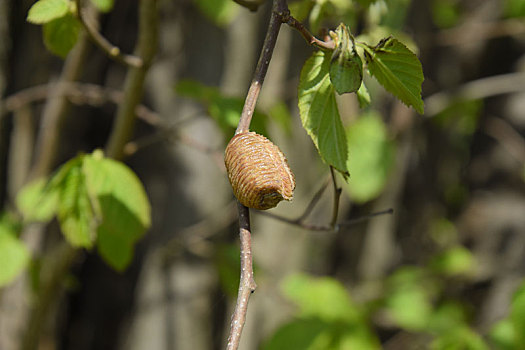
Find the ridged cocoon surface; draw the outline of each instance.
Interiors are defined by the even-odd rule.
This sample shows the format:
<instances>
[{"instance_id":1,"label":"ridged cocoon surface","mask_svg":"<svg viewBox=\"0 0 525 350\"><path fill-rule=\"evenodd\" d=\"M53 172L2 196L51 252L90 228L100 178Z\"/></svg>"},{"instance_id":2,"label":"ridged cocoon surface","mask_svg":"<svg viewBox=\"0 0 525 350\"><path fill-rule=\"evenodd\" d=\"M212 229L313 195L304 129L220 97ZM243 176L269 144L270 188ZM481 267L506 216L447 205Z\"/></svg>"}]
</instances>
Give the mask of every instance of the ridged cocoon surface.
<instances>
[{"instance_id":1,"label":"ridged cocoon surface","mask_svg":"<svg viewBox=\"0 0 525 350\"><path fill-rule=\"evenodd\" d=\"M279 148L265 137L254 132L245 132L234 136L230 141L225 152L225 164L235 197L246 207L263 210L275 207L282 200L292 200L295 186L295 180L284 155Z\"/></svg>"}]
</instances>

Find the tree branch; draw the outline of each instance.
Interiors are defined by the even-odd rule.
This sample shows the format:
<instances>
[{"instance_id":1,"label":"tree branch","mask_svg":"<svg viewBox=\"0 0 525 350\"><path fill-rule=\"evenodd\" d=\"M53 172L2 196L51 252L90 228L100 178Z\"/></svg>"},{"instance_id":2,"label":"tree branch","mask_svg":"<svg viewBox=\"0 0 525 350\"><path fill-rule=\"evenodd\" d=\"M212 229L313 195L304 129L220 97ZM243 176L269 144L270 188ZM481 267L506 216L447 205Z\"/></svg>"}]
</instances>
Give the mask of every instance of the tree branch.
<instances>
[{"instance_id":1,"label":"tree branch","mask_svg":"<svg viewBox=\"0 0 525 350\"><path fill-rule=\"evenodd\" d=\"M259 95L261 87L264 81L275 46L282 20L289 12L287 5L285 0L274 0L269 24L263 46L249 90L244 105L236 132L236 134L248 131L255 108L255 105Z\"/></svg>"},{"instance_id":2,"label":"tree branch","mask_svg":"<svg viewBox=\"0 0 525 350\"><path fill-rule=\"evenodd\" d=\"M131 67L127 73L124 89L124 100L119 106L111 135L107 143L106 152L109 158L122 159L124 146L130 139L133 131L135 116L135 110L140 101L142 96L145 77L151 63L155 55L157 46L157 0L141 0L139 6L139 32L136 50L137 55L142 59L143 63L140 67Z\"/></svg>"},{"instance_id":3,"label":"tree branch","mask_svg":"<svg viewBox=\"0 0 525 350\"><path fill-rule=\"evenodd\" d=\"M241 273L237 300L234 312L232 316L227 346L227 350L234 350L238 349L242 332L246 318L248 303L250 295L255 291L256 285L253 275L253 270L251 240L251 231L249 217L249 209L238 202L238 208L240 231ZM255 108L256 102L266 75L276 42L281 25L283 16L289 13L286 0L273 0L272 11L266 35L255 72L243 108L237 129L236 134L249 131L250 124Z\"/></svg>"},{"instance_id":4,"label":"tree branch","mask_svg":"<svg viewBox=\"0 0 525 350\"><path fill-rule=\"evenodd\" d=\"M141 67L143 64L143 60L139 57L132 55L123 54L118 47L112 44L93 27L85 18L82 7L81 0L74 0L77 8L77 17L82 25L85 29L91 40L103 51L111 58L120 63L126 65L130 67Z\"/></svg>"}]
</instances>

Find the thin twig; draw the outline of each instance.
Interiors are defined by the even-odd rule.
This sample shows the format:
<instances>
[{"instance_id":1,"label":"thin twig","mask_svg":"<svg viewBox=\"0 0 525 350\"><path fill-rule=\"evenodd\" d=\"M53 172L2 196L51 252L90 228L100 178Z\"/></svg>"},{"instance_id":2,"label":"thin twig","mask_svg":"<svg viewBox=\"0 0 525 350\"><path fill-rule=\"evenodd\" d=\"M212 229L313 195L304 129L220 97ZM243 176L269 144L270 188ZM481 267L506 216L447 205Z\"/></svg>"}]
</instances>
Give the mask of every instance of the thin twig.
<instances>
[{"instance_id":1,"label":"thin twig","mask_svg":"<svg viewBox=\"0 0 525 350\"><path fill-rule=\"evenodd\" d=\"M116 46L112 44L93 27L86 19L84 15L81 0L74 0L77 8L77 17L82 25L84 27L90 38L95 44L111 58L120 63L126 65L130 67L140 67L144 64L142 58L133 55L123 54L120 49Z\"/></svg>"},{"instance_id":2,"label":"thin twig","mask_svg":"<svg viewBox=\"0 0 525 350\"><path fill-rule=\"evenodd\" d=\"M306 207L304 211L295 221L297 222L301 222L305 220L310 214L314 208L315 206L319 201L322 195L326 189L329 183L330 178L326 180L323 184L319 190L315 193L307 207Z\"/></svg>"},{"instance_id":3,"label":"thin twig","mask_svg":"<svg viewBox=\"0 0 525 350\"><path fill-rule=\"evenodd\" d=\"M521 72L513 73L492 76L471 81L459 86L454 92L439 92L430 96L425 99L425 116L432 117L438 114L450 106L452 102L460 100L474 100L504 94L525 91L525 73Z\"/></svg>"},{"instance_id":4,"label":"thin twig","mask_svg":"<svg viewBox=\"0 0 525 350\"><path fill-rule=\"evenodd\" d=\"M326 50L335 50L335 43L332 41L324 41L317 38L307 30L303 24L297 20L288 12L283 18L283 22L287 24L291 27L299 31L303 37L308 43L310 45L315 46L321 49Z\"/></svg>"},{"instance_id":5,"label":"thin twig","mask_svg":"<svg viewBox=\"0 0 525 350\"><path fill-rule=\"evenodd\" d=\"M517 160L521 163L525 163L525 140L519 132L513 128L513 126L502 118L490 117L485 124L484 131L490 136L496 140Z\"/></svg>"},{"instance_id":6,"label":"thin twig","mask_svg":"<svg viewBox=\"0 0 525 350\"><path fill-rule=\"evenodd\" d=\"M282 23L282 19L286 13L289 13L285 0L273 0L272 12L268 28L256 69L249 89L237 128L236 133L237 134L248 131L255 108L255 105L259 95L261 87L264 81L269 65L277 39L278 34Z\"/></svg>"},{"instance_id":7,"label":"thin twig","mask_svg":"<svg viewBox=\"0 0 525 350\"><path fill-rule=\"evenodd\" d=\"M240 231L241 273L237 300L234 312L232 316L227 346L227 350L234 350L238 349L242 332L246 318L248 304L249 298L256 288L256 284L253 275L253 270L251 240L251 233L249 217L249 209L238 202L238 208ZM286 0L273 0L272 11L266 35L256 69L245 102L236 133L237 134L248 131L260 90L267 72L282 22L283 15L289 12L287 5Z\"/></svg>"}]
</instances>

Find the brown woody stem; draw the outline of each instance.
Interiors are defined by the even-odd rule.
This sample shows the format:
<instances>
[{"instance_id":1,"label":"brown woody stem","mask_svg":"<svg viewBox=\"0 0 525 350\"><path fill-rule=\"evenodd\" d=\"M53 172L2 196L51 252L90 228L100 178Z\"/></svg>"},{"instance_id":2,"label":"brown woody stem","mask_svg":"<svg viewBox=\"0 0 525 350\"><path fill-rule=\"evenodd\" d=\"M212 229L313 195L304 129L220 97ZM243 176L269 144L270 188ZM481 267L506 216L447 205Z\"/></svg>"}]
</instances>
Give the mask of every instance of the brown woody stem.
<instances>
[{"instance_id":1,"label":"brown woody stem","mask_svg":"<svg viewBox=\"0 0 525 350\"><path fill-rule=\"evenodd\" d=\"M228 338L227 349L232 350L238 349L242 332L246 318L248 303L250 295L254 292L256 285L253 275L253 270L251 240L251 231L249 219L249 209L238 202L238 209L240 228L240 241L241 269L239 289L235 309L231 319L230 333ZM236 132L236 134L249 131L249 128L261 87L264 81L275 46L280 28L284 18L289 15L289 12L286 0L273 0L272 11L268 28L262 49L255 72L244 105Z\"/></svg>"}]
</instances>

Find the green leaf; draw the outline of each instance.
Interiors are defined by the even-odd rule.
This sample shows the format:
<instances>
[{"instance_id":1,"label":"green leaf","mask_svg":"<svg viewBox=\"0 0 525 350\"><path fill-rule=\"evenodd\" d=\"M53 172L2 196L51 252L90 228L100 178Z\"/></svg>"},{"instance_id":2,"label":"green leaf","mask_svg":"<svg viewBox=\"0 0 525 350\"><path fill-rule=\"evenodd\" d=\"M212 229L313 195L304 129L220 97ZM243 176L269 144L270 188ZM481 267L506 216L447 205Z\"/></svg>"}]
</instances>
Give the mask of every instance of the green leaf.
<instances>
[{"instance_id":1,"label":"green leaf","mask_svg":"<svg viewBox=\"0 0 525 350\"><path fill-rule=\"evenodd\" d=\"M336 43L336 47L332 55L329 72L330 79L337 93L340 94L355 92L360 88L362 82L363 74L362 62L360 57L355 50L354 40L345 24L340 24L335 33L331 33L335 43Z\"/></svg>"},{"instance_id":2,"label":"green leaf","mask_svg":"<svg viewBox=\"0 0 525 350\"><path fill-rule=\"evenodd\" d=\"M57 55L64 58L75 45L78 40L79 34L81 30L81 24L72 14L68 14L64 16L44 24L43 31L44 42L48 50Z\"/></svg>"},{"instance_id":3,"label":"green leaf","mask_svg":"<svg viewBox=\"0 0 525 350\"><path fill-rule=\"evenodd\" d=\"M318 51L307 60L302 68L298 90L298 104L302 123L317 148L322 159L327 163L342 173L345 177L349 175L347 165L348 153L346 137L337 106L335 96L334 89L330 81L329 72L330 61L331 57L329 53Z\"/></svg>"},{"instance_id":4,"label":"green leaf","mask_svg":"<svg viewBox=\"0 0 525 350\"><path fill-rule=\"evenodd\" d=\"M404 44L393 38L389 37L380 41L378 45L374 47L366 45L363 46L368 68L370 72L385 89L397 97L408 106L413 106L420 114L424 114L424 105L421 96L421 86L424 79L421 63L415 54L408 49Z\"/></svg>"},{"instance_id":5,"label":"green leaf","mask_svg":"<svg viewBox=\"0 0 525 350\"><path fill-rule=\"evenodd\" d=\"M65 237L72 246L79 247L91 248L95 240L96 223L92 205L86 186L86 180L85 175L82 170L82 164L83 156L79 156L70 161L70 166L60 187L60 192L58 210L58 217L61 229Z\"/></svg>"},{"instance_id":6,"label":"green leaf","mask_svg":"<svg viewBox=\"0 0 525 350\"><path fill-rule=\"evenodd\" d=\"M56 213L58 205L59 192L56 186L52 186L44 179L40 179L30 183L22 188L20 192L17 194L16 201L17 207L22 213L25 221L32 222L47 222L51 220Z\"/></svg>"},{"instance_id":7,"label":"green leaf","mask_svg":"<svg viewBox=\"0 0 525 350\"><path fill-rule=\"evenodd\" d=\"M234 19L238 12L239 8L240 7L230 0L194 0L194 1L203 14L210 20L219 26L224 26L230 23Z\"/></svg>"},{"instance_id":8,"label":"green leaf","mask_svg":"<svg viewBox=\"0 0 525 350\"><path fill-rule=\"evenodd\" d=\"M96 8L100 11L105 13L111 11L114 5L114 0L91 0L91 1Z\"/></svg>"},{"instance_id":9,"label":"green leaf","mask_svg":"<svg viewBox=\"0 0 525 350\"><path fill-rule=\"evenodd\" d=\"M466 319L465 312L462 305L457 302L445 302L437 308L432 314L429 320L428 329L433 332L438 334L442 334L449 331L462 326L466 324Z\"/></svg>"},{"instance_id":10,"label":"green leaf","mask_svg":"<svg viewBox=\"0 0 525 350\"><path fill-rule=\"evenodd\" d=\"M504 319L496 323L492 328L489 334L491 341L496 345L495 349L506 350L517 350L517 344L516 340L518 337L517 331L514 326L512 322L508 319Z\"/></svg>"},{"instance_id":11,"label":"green leaf","mask_svg":"<svg viewBox=\"0 0 525 350\"><path fill-rule=\"evenodd\" d=\"M517 348L525 348L525 334L523 331L525 328L525 282L523 282L519 288L515 293L513 297L511 304L511 308L510 319L511 320L517 335L516 342Z\"/></svg>"},{"instance_id":12,"label":"green leaf","mask_svg":"<svg viewBox=\"0 0 525 350\"><path fill-rule=\"evenodd\" d=\"M360 316L357 307L351 300L348 291L336 280L332 278L316 278L305 275L292 275L285 280L283 284L283 291L287 298L295 303L299 308L302 317L309 318L318 318L326 322L337 321L345 321L354 322L359 320Z\"/></svg>"},{"instance_id":13,"label":"green leaf","mask_svg":"<svg viewBox=\"0 0 525 350\"><path fill-rule=\"evenodd\" d=\"M481 336L466 326L456 328L449 332L447 332L435 339L432 343L430 347L431 350L488 350L489 348L484 342Z\"/></svg>"},{"instance_id":14,"label":"green leaf","mask_svg":"<svg viewBox=\"0 0 525 350\"><path fill-rule=\"evenodd\" d=\"M360 108L365 108L369 106L371 101L370 95L364 81L363 81L360 87L357 92L357 97Z\"/></svg>"},{"instance_id":15,"label":"green leaf","mask_svg":"<svg viewBox=\"0 0 525 350\"><path fill-rule=\"evenodd\" d=\"M231 297L235 297L237 295L239 283L240 259L239 260L240 252L237 245L230 244L228 245L220 245L216 251L215 264L219 277L219 281L224 292Z\"/></svg>"},{"instance_id":16,"label":"green leaf","mask_svg":"<svg viewBox=\"0 0 525 350\"><path fill-rule=\"evenodd\" d=\"M29 262L30 258L30 253L26 247L16 236L15 232L12 231L8 224L0 220L0 227L0 288L10 283L25 269Z\"/></svg>"},{"instance_id":17,"label":"green leaf","mask_svg":"<svg viewBox=\"0 0 525 350\"><path fill-rule=\"evenodd\" d=\"M382 191L387 181L388 177L389 171L393 163L395 151L394 145L388 138L386 128L380 116L374 113L370 113L362 116L348 128L347 134L348 144L348 148L350 155L347 164L352 175L348 183L347 187L354 201L361 203L368 201L378 196Z\"/></svg>"},{"instance_id":18,"label":"green leaf","mask_svg":"<svg viewBox=\"0 0 525 350\"><path fill-rule=\"evenodd\" d=\"M407 268L398 269L388 280L388 289L386 303L387 312L391 319L401 327L410 331L420 331L426 329L432 315L432 305L430 300L430 296L423 282L424 272L418 268Z\"/></svg>"},{"instance_id":19,"label":"green leaf","mask_svg":"<svg viewBox=\"0 0 525 350\"><path fill-rule=\"evenodd\" d=\"M47 23L55 19L62 17L68 13L69 9L69 0L40 0L33 4L28 13L27 20L28 21L35 24L42 24Z\"/></svg>"},{"instance_id":20,"label":"green leaf","mask_svg":"<svg viewBox=\"0 0 525 350\"><path fill-rule=\"evenodd\" d=\"M319 319L314 318L310 319L302 319L293 321L280 327L263 347L264 350L280 350L284 349L291 350L323 350L330 349L329 346L333 337L330 335L330 325Z\"/></svg>"},{"instance_id":21,"label":"green leaf","mask_svg":"<svg viewBox=\"0 0 525 350\"><path fill-rule=\"evenodd\" d=\"M206 106L209 114L217 123L222 130L228 140L233 136L234 131L238 124L244 103L244 99L239 97L225 96L217 88L207 86L199 82L191 80L182 80L176 85L175 90L179 95L189 97L198 100ZM256 109L251 124L251 129L259 134L267 136L266 124L268 116Z\"/></svg>"},{"instance_id":22,"label":"green leaf","mask_svg":"<svg viewBox=\"0 0 525 350\"><path fill-rule=\"evenodd\" d=\"M467 249L461 246L457 246L452 248L433 258L430 264L430 267L437 272L441 273L448 276L455 276L465 274L472 271L475 262L474 257L471 252Z\"/></svg>"},{"instance_id":23,"label":"green leaf","mask_svg":"<svg viewBox=\"0 0 525 350\"><path fill-rule=\"evenodd\" d=\"M86 178L86 185L90 198L97 198L91 202L96 202L99 207L94 209L100 216L97 231L97 244L99 252L106 262L117 270L121 271L127 267L132 260L134 245L143 235L151 223L150 210L150 204L142 184L132 170L122 163L103 157L99 150L90 155L86 155L84 159L83 168Z\"/></svg>"}]
</instances>

